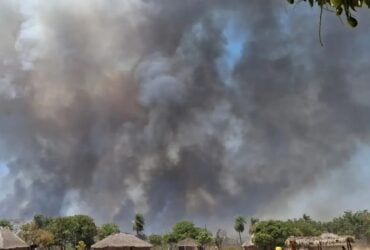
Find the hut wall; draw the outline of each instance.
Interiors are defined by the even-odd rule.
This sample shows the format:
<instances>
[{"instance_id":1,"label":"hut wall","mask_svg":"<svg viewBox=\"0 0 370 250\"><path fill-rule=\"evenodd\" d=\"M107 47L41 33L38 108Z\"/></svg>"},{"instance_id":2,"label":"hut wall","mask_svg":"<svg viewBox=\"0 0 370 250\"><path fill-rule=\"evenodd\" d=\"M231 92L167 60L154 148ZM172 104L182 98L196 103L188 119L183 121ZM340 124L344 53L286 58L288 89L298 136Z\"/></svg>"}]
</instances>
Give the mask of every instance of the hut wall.
<instances>
[{"instance_id":1,"label":"hut wall","mask_svg":"<svg viewBox=\"0 0 370 250\"><path fill-rule=\"evenodd\" d=\"M7 250L30 250L30 248L28 247L23 247L25 248L20 248L6 249ZM2 250L2 248L0 248L0 250Z\"/></svg>"},{"instance_id":2,"label":"hut wall","mask_svg":"<svg viewBox=\"0 0 370 250\"><path fill-rule=\"evenodd\" d=\"M243 250L265 250L262 248L258 247L254 245L249 245L247 246L243 246Z\"/></svg>"},{"instance_id":3,"label":"hut wall","mask_svg":"<svg viewBox=\"0 0 370 250\"><path fill-rule=\"evenodd\" d=\"M103 250L149 250L152 248L148 247L110 247L106 248L103 248Z\"/></svg>"},{"instance_id":4,"label":"hut wall","mask_svg":"<svg viewBox=\"0 0 370 250\"><path fill-rule=\"evenodd\" d=\"M118 247L120 248L116 247L108 247L101 249L104 250L130 250L130 247Z\"/></svg>"},{"instance_id":5,"label":"hut wall","mask_svg":"<svg viewBox=\"0 0 370 250\"><path fill-rule=\"evenodd\" d=\"M128 250L149 250L152 248L148 247L132 247L132 248Z\"/></svg>"},{"instance_id":6,"label":"hut wall","mask_svg":"<svg viewBox=\"0 0 370 250\"><path fill-rule=\"evenodd\" d=\"M249 246L243 246L243 249L246 250L257 250L257 247L255 245L251 245Z\"/></svg>"},{"instance_id":7,"label":"hut wall","mask_svg":"<svg viewBox=\"0 0 370 250\"><path fill-rule=\"evenodd\" d=\"M178 250L200 250L196 248L197 247L189 246L180 246L179 245Z\"/></svg>"},{"instance_id":8,"label":"hut wall","mask_svg":"<svg viewBox=\"0 0 370 250\"><path fill-rule=\"evenodd\" d=\"M246 246L242 246L243 250L275 250L275 247L268 247L264 248L262 247L258 247L255 245L250 245ZM281 249L286 250L293 250L290 248L284 248L284 247ZM235 246L235 248L240 248L237 246Z\"/></svg>"},{"instance_id":9,"label":"hut wall","mask_svg":"<svg viewBox=\"0 0 370 250\"><path fill-rule=\"evenodd\" d=\"M325 246L322 246L322 250L342 250L343 248L344 246L346 249L346 245L347 244L343 243L343 247L342 246L342 245Z\"/></svg>"},{"instance_id":10,"label":"hut wall","mask_svg":"<svg viewBox=\"0 0 370 250\"><path fill-rule=\"evenodd\" d=\"M324 244L321 248L321 250L343 250L342 245L327 245L326 247ZM295 249L298 250L319 250L319 247L317 246L309 246L305 247L299 246ZM292 247L286 247L285 250L293 250ZM244 250L254 250L252 249L248 249L244 248ZM344 244L343 245L346 249L346 244Z\"/></svg>"}]
</instances>

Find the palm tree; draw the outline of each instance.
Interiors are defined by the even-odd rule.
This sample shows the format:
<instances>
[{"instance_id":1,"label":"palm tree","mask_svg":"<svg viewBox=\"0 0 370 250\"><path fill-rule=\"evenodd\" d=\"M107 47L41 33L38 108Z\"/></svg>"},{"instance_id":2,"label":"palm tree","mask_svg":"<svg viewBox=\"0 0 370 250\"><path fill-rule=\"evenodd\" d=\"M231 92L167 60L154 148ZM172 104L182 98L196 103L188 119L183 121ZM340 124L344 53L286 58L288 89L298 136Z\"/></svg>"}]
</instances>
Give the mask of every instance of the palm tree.
<instances>
[{"instance_id":1,"label":"palm tree","mask_svg":"<svg viewBox=\"0 0 370 250\"><path fill-rule=\"evenodd\" d=\"M244 217L242 216L237 216L234 221L234 229L239 233L240 245L242 245L241 233L244 231L244 224L246 224L246 221Z\"/></svg>"},{"instance_id":2,"label":"palm tree","mask_svg":"<svg viewBox=\"0 0 370 250\"><path fill-rule=\"evenodd\" d=\"M255 229L256 225L259 221L259 219L253 217L250 219L250 223L249 234L253 236Z\"/></svg>"},{"instance_id":3,"label":"palm tree","mask_svg":"<svg viewBox=\"0 0 370 250\"><path fill-rule=\"evenodd\" d=\"M143 230L144 232L144 225L145 223L143 215L138 213L138 214L135 215L135 220L133 222L133 230L136 231L137 236L139 236L140 235Z\"/></svg>"}]
</instances>

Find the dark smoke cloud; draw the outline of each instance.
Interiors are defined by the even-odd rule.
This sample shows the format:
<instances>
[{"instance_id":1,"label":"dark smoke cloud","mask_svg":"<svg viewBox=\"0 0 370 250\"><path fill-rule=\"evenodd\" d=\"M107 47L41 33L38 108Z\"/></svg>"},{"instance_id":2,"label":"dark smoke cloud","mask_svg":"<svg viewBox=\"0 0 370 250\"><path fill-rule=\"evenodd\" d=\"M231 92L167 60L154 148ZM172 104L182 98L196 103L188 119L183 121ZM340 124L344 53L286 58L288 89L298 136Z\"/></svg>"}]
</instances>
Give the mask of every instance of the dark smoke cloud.
<instances>
[{"instance_id":1,"label":"dark smoke cloud","mask_svg":"<svg viewBox=\"0 0 370 250\"><path fill-rule=\"evenodd\" d=\"M275 202L288 203L289 197L311 189L323 176L346 169L359 144L367 144L369 139L370 107L367 83L369 56L365 26L370 20L362 14L360 27L354 31L342 26L332 15L325 15L323 32L325 47L321 49L317 36L317 15L309 12L303 4L288 10L283 1L169 1L134 1L93 1L1 2L0 79L0 160L8 165L9 173L1 177L0 216L27 218L38 212L50 215L86 213L95 217L98 223L114 220L128 231L134 212L144 212L150 230L164 231L177 220L187 218L212 227L229 224L235 214L270 216L276 209ZM225 71L229 39L225 34L231 24L244 42L241 57L236 59L235 66Z\"/></svg>"}]
</instances>

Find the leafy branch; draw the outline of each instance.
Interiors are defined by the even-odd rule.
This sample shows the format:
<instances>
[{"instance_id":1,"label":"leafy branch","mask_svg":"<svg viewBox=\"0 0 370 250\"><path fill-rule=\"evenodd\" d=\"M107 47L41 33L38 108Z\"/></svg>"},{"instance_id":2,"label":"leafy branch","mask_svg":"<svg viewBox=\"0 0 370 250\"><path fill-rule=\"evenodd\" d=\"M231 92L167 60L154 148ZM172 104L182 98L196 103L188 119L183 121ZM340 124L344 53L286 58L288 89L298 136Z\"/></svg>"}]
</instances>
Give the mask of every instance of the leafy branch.
<instances>
[{"instance_id":1,"label":"leafy branch","mask_svg":"<svg viewBox=\"0 0 370 250\"><path fill-rule=\"evenodd\" d=\"M339 17L344 13L345 17L346 15L347 22L351 27L355 27L359 24L358 23L357 19L353 17L353 12L357 12L357 8L362 8L365 4L369 9L370 7L370 0L303 0L304 2L308 2L311 7L313 7L316 5L320 7L319 31L319 36L320 44L323 46L321 35L322 16L323 10L323 9L327 10L334 9L337 16ZM295 0L287 0L288 3L293 4L295 3Z\"/></svg>"}]
</instances>

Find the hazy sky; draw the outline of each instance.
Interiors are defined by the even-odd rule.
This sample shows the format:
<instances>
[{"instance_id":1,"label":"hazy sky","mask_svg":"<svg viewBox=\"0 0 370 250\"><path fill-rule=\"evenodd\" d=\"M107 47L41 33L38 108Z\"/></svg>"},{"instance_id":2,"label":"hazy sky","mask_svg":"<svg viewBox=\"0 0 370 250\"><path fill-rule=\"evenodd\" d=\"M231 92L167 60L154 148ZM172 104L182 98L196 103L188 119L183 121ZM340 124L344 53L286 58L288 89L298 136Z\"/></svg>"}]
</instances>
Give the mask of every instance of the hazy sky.
<instances>
[{"instance_id":1,"label":"hazy sky","mask_svg":"<svg viewBox=\"0 0 370 250\"><path fill-rule=\"evenodd\" d=\"M190 0L186 1L160 0L9 1L0 1L0 218L31 218L36 212L54 216L81 213L93 216L98 224L113 221L119 224L124 231L131 231L130 222L136 212L142 212L147 220L147 232L164 232L179 219L190 219L214 229L221 227L231 230L233 217L238 214L263 218L300 217L304 212L317 219L328 219L345 211L369 208L370 148L370 85L369 14L367 9L359 12L359 27L354 30L343 24L333 13L325 12L322 30L324 47L320 46L318 38L318 9L310 9L305 2L292 7L283 0L213 1Z\"/></svg>"}]
</instances>

